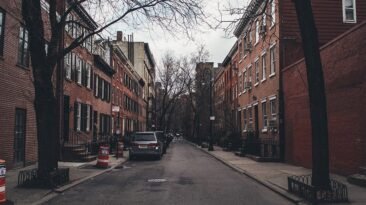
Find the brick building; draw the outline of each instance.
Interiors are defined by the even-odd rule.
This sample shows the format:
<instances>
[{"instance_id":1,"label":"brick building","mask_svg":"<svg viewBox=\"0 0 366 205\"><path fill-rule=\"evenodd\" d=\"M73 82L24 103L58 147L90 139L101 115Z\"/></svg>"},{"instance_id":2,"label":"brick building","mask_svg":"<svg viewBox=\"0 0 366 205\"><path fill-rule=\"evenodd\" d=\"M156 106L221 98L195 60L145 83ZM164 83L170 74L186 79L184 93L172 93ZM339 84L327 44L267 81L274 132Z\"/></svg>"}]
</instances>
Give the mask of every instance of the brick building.
<instances>
[{"instance_id":1,"label":"brick building","mask_svg":"<svg viewBox=\"0 0 366 205\"><path fill-rule=\"evenodd\" d=\"M37 162L37 136L34 105L34 90L32 72L30 64L29 56L27 52L28 44L27 32L22 24L21 7L20 1L0 1L0 93L0 154L0 158L6 160L6 164L7 168L21 167Z\"/></svg>"},{"instance_id":2,"label":"brick building","mask_svg":"<svg viewBox=\"0 0 366 205\"><path fill-rule=\"evenodd\" d=\"M329 134L329 150L330 168L332 172L347 175L358 172L359 167L366 165L366 138L365 134L366 130L363 119L366 112L366 97L365 93L366 85L366 68L365 70L366 54L366 21L365 21L321 47L321 55L324 75L327 100L328 130ZM312 162L311 131L310 116L306 69L304 59L302 59L283 69L284 93L285 115L284 119L286 136L286 161L298 165L311 168Z\"/></svg>"},{"instance_id":3,"label":"brick building","mask_svg":"<svg viewBox=\"0 0 366 205\"><path fill-rule=\"evenodd\" d=\"M112 102L113 107L112 107L114 126L115 133L124 136L126 133L134 131L144 131L145 127L143 123L145 120L143 113L143 110L146 110L146 106L143 102L142 95L143 84L141 84L141 77L134 71L134 67L127 57L115 42L113 45L113 60L116 67L116 73L113 78L112 85L113 83ZM117 41L121 41L122 36L117 34Z\"/></svg>"},{"instance_id":4,"label":"brick building","mask_svg":"<svg viewBox=\"0 0 366 205\"><path fill-rule=\"evenodd\" d=\"M144 42L134 42L133 35L128 35L126 40L121 31L117 32L117 38L120 40L114 41L121 49L128 58L133 65L134 69L141 78L139 83L143 85L142 95L146 105L142 107L147 109L142 111L146 119L141 123L146 127L141 128L144 130L152 130L152 125L156 125L155 118L156 120L155 105L155 90L154 86L155 80L155 73L156 65L155 60L153 54L150 49L149 44Z\"/></svg>"},{"instance_id":5,"label":"brick building","mask_svg":"<svg viewBox=\"0 0 366 205\"><path fill-rule=\"evenodd\" d=\"M264 14L259 15L265 6L262 1L256 0L252 0L246 10L234 31L234 35L238 38L237 42L238 48L238 102L239 106L238 113L240 124L240 129L244 138L251 138L253 143L249 145L248 152L258 157L276 160L284 158L284 140L283 120L282 79L281 70L288 65L303 57L301 41L301 37L297 22L297 18L293 2L282 0L277 0L269 1ZM365 14L366 4L364 1L356 0L340 0L336 2L328 0L324 1L312 1L313 10L319 36L320 45L323 45L343 32L366 18ZM334 6L329 7L330 3Z\"/></svg>"}]
</instances>

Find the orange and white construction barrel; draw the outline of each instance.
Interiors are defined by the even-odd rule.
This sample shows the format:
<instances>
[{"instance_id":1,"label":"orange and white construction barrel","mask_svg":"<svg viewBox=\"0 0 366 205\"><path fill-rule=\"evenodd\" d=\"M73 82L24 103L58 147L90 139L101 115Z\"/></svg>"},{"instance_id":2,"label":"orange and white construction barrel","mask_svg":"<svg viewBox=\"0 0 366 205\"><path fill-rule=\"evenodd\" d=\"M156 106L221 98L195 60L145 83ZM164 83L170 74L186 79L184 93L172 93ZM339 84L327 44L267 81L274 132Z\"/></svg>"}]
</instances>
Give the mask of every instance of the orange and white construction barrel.
<instances>
[{"instance_id":1,"label":"orange and white construction barrel","mask_svg":"<svg viewBox=\"0 0 366 205\"><path fill-rule=\"evenodd\" d=\"M109 146L100 146L99 149L97 161L97 167L104 168L108 168L109 164Z\"/></svg>"},{"instance_id":2,"label":"orange and white construction barrel","mask_svg":"<svg viewBox=\"0 0 366 205\"><path fill-rule=\"evenodd\" d=\"M5 203L6 199L5 190L5 177L6 171L5 160L1 160L0 158L0 204Z\"/></svg>"}]
</instances>

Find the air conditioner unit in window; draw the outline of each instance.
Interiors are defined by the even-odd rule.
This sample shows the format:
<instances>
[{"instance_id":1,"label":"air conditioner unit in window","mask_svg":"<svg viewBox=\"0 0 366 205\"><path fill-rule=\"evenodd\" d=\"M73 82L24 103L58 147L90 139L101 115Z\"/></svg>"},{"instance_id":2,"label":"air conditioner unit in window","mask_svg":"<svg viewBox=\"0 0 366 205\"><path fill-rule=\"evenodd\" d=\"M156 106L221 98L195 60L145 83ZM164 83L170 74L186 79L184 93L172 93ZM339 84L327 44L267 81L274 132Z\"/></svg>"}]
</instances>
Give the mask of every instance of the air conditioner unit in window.
<instances>
[{"instance_id":1,"label":"air conditioner unit in window","mask_svg":"<svg viewBox=\"0 0 366 205\"><path fill-rule=\"evenodd\" d=\"M266 27L267 26L264 25L260 26L259 31L259 33L263 35L263 33L264 35L266 31Z\"/></svg>"},{"instance_id":2,"label":"air conditioner unit in window","mask_svg":"<svg viewBox=\"0 0 366 205\"><path fill-rule=\"evenodd\" d=\"M250 82L245 82L244 85L244 89L250 89L252 87L252 83Z\"/></svg>"},{"instance_id":3,"label":"air conditioner unit in window","mask_svg":"<svg viewBox=\"0 0 366 205\"><path fill-rule=\"evenodd\" d=\"M251 42L247 43L246 42L244 50L247 51L251 52L252 50L252 46Z\"/></svg>"},{"instance_id":4,"label":"air conditioner unit in window","mask_svg":"<svg viewBox=\"0 0 366 205\"><path fill-rule=\"evenodd\" d=\"M268 128L273 130L276 129L277 129L277 120L272 120L274 119L270 120L269 120L268 124Z\"/></svg>"}]
</instances>

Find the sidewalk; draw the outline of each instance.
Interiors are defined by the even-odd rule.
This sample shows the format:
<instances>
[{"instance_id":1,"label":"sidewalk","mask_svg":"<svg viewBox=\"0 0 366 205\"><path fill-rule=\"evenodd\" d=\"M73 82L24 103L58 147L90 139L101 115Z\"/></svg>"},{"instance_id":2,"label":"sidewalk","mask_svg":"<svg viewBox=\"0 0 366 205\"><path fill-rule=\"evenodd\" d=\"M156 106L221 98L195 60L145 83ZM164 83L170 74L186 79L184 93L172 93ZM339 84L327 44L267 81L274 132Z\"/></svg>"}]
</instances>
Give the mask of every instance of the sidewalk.
<instances>
[{"instance_id":1,"label":"sidewalk","mask_svg":"<svg viewBox=\"0 0 366 205\"><path fill-rule=\"evenodd\" d=\"M232 152L226 152L220 147L215 146L213 151L210 152L205 149L201 148L194 144L191 144L201 150L211 155L223 163L240 173L244 174L260 183L295 203L304 204L305 202L304 200L288 192L287 187L287 177L295 175L302 175L311 174L311 170L305 168L284 163L272 162L257 162L245 157L241 157L237 156ZM332 174L331 177L347 185L348 191L349 203L335 203L338 205L366 205L366 190L365 188L354 185L347 182L346 177L341 176Z\"/></svg>"},{"instance_id":2,"label":"sidewalk","mask_svg":"<svg viewBox=\"0 0 366 205\"><path fill-rule=\"evenodd\" d=\"M59 167L66 168L70 168L70 182L64 186L53 189L45 189L25 188L17 187L18 174L21 170L25 170L29 169L36 168L36 165L32 165L24 168L15 170L11 170L6 173L6 197L8 202L4 204L21 204L19 205L28 204L40 204L50 199L58 194L63 192L70 188L79 184L89 179L109 171L128 160L128 152L124 150L124 157L117 159L114 155L110 155L110 167L106 169L98 168L96 166L96 160L89 162L84 163L74 162L59 162Z\"/></svg>"}]
</instances>

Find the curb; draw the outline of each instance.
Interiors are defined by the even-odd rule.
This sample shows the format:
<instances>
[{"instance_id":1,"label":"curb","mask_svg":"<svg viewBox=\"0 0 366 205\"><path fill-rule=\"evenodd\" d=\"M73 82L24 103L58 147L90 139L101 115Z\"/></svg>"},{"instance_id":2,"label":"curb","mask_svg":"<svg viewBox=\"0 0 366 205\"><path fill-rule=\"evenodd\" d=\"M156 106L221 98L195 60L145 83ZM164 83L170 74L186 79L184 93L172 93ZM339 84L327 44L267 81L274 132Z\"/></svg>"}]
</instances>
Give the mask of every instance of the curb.
<instances>
[{"instance_id":1,"label":"curb","mask_svg":"<svg viewBox=\"0 0 366 205\"><path fill-rule=\"evenodd\" d=\"M88 180L95 177L111 171L116 167L121 165L127 162L129 160L127 159L123 160L121 160L114 165L108 168L96 173L90 175L75 181L71 183L58 188L53 190L53 191L45 196L41 199L31 204L34 205L39 205L44 203L59 195L61 193Z\"/></svg>"},{"instance_id":2,"label":"curb","mask_svg":"<svg viewBox=\"0 0 366 205\"><path fill-rule=\"evenodd\" d=\"M246 171L241 169L238 167L227 162L219 157L216 156L194 144L192 142L186 141L189 144L200 150L205 153L211 156L225 165L237 172L241 174L245 175L259 183L266 187L285 198L290 201L297 204L304 202L304 200L289 193L288 191L278 187L275 185L271 184L271 183L261 179L258 177Z\"/></svg>"}]
</instances>

